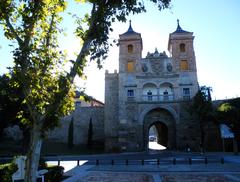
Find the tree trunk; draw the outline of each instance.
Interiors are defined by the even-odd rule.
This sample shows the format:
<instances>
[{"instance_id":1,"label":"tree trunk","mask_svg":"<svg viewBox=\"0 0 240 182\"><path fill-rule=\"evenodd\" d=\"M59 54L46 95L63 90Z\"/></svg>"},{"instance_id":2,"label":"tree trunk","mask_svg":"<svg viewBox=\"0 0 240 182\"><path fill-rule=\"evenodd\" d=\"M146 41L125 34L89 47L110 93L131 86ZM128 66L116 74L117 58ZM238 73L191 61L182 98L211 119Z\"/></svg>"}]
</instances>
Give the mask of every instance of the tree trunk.
<instances>
[{"instance_id":1,"label":"tree trunk","mask_svg":"<svg viewBox=\"0 0 240 182\"><path fill-rule=\"evenodd\" d=\"M236 137L234 137L233 140L233 151L235 155L238 155L238 146Z\"/></svg>"},{"instance_id":2,"label":"tree trunk","mask_svg":"<svg viewBox=\"0 0 240 182\"><path fill-rule=\"evenodd\" d=\"M201 150L200 148L201 152L201 153L205 153L206 146L205 145L205 138L204 127L202 123L202 121L200 121L200 130L201 135L200 138L201 136L200 141Z\"/></svg>"},{"instance_id":3,"label":"tree trunk","mask_svg":"<svg viewBox=\"0 0 240 182\"><path fill-rule=\"evenodd\" d=\"M27 155L26 165L25 178L24 182L36 182L37 178L37 172L39 163L41 148L42 142L40 126L35 123L34 122L31 132L31 136L29 149Z\"/></svg>"}]
</instances>

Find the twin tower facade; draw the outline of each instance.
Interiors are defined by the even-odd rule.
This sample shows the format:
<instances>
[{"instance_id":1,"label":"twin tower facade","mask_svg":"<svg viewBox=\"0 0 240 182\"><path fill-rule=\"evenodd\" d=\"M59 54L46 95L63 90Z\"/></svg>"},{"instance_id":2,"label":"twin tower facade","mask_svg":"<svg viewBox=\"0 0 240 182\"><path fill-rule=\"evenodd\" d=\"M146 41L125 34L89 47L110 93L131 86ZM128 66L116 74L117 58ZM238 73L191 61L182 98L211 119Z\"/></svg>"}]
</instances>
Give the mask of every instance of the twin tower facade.
<instances>
[{"instance_id":1,"label":"twin tower facade","mask_svg":"<svg viewBox=\"0 0 240 182\"><path fill-rule=\"evenodd\" d=\"M160 52L156 49L154 53L148 53L144 59L142 53L143 44L141 34L134 31L130 23L128 30L119 36L119 72L110 73L106 72L105 77L105 96L104 117L105 149L110 151L114 150L121 151L142 151L148 149L149 131L150 127L154 126L157 134L157 141L171 150L179 149L180 150L188 147L197 149L200 141L199 132L199 127L190 119L188 109L189 102L198 90L198 85L196 63L193 44L194 38L193 33L183 30L180 26L178 21L177 30L169 34L168 49L170 57L164 52Z\"/></svg>"}]
</instances>

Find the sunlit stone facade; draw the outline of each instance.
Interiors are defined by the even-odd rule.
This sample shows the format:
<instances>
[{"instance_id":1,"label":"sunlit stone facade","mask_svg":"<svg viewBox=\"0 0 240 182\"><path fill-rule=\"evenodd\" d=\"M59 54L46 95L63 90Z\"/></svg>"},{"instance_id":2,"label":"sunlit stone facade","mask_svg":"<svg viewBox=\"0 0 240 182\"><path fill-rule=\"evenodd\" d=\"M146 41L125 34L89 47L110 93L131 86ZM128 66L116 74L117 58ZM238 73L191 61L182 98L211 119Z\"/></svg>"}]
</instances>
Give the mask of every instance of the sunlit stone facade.
<instances>
[{"instance_id":1,"label":"sunlit stone facade","mask_svg":"<svg viewBox=\"0 0 240 182\"><path fill-rule=\"evenodd\" d=\"M175 32L169 34L168 49L169 53L164 52L160 52L156 49L154 53L148 53L144 59L142 55L143 42L140 34L132 29L131 22L128 31L119 36L119 72L111 73L106 72L105 77L105 99L104 118L105 146L106 150L135 151L140 151L148 149L148 138L149 128L154 125L157 130L158 142L165 145L169 149L183 149L187 147L196 148L199 146L199 126L191 120L187 111L189 102L198 90L198 86L196 62L193 43L194 37L192 32L183 31L178 22L177 28Z\"/></svg>"}]
</instances>

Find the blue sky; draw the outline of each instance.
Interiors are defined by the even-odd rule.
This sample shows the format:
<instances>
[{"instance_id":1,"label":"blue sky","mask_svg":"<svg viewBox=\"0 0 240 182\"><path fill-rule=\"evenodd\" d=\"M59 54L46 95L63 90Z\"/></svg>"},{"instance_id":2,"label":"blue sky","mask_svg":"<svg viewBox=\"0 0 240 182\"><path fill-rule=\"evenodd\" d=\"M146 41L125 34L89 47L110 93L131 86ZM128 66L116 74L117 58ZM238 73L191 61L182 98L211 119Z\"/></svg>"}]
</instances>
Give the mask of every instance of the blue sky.
<instances>
[{"instance_id":1,"label":"blue sky","mask_svg":"<svg viewBox=\"0 0 240 182\"><path fill-rule=\"evenodd\" d=\"M240 84L239 80L240 76L240 10L240 0L201 0L197 1L191 0L172 0L172 8L159 12L158 9L151 4L144 1L147 7L147 12L139 15L132 15L127 19L132 21L132 26L135 31L141 33L143 41L143 57L145 57L147 52L153 52L156 48L160 51L167 51L167 46L169 34L175 30L177 26L177 19L180 19L180 24L183 29L194 33L195 38L194 43L195 53L197 64L198 76L199 84L213 87L213 99L219 99L230 98L240 96ZM110 50L108 59L104 61L104 69L100 70L96 69L96 64L90 62L85 71L88 78L86 82L76 78L77 85L86 87L86 92L99 100L104 101L104 73L106 68L111 72L118 68L118 47L114 46ZM75 26L71 17L67 17L63 24L67 32L68 36L62 36L60 43L61 48L68 51L69 59L75 59L75 52L79 51L80 45L79 41L76 37L72 36ZM12 66L10 50L12 49L8 47L9 42L6 41L0 29L0 74L6 72L6 66ZM115 23L113 26L114 31L110 36L111 40L118 39L119 34L124 33L128 28L128 22L124 23ZM73 3L69 3L69 10L82 14L90 9L82 4L80 8Z\"/></svg>"}]
</instances>

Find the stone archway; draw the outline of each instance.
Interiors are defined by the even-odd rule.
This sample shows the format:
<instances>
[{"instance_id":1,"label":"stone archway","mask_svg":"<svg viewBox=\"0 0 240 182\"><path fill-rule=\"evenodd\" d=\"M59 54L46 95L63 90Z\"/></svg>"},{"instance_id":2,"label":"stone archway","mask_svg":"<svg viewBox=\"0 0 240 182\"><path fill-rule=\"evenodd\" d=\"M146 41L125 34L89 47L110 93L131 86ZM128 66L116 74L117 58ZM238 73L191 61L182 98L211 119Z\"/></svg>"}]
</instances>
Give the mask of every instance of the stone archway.
<instances>
[{"instance_id":1,"label":"stone archway","mask_svg":"<svg viewBox=\"0 0 240 182\"><path fill-rule=\"evenodd\" d=\"M145 115L143 123L143 142L144 150L148 150L149 132L150 127L154 125L156 128L158 134L157 139L158 137L158 142L159 144L163 144L167 149L172 150L176 148L176 123L174 118L172 114L167 110L163 108L156 108L151 110Z\"/></svg>"}]
</instances>

